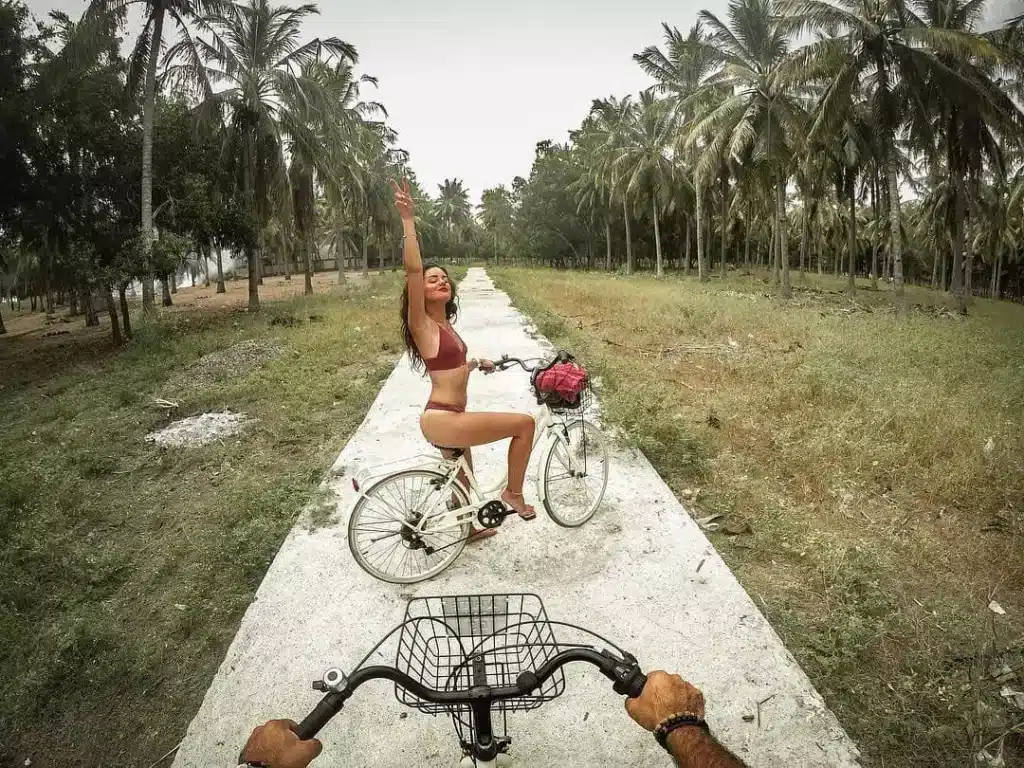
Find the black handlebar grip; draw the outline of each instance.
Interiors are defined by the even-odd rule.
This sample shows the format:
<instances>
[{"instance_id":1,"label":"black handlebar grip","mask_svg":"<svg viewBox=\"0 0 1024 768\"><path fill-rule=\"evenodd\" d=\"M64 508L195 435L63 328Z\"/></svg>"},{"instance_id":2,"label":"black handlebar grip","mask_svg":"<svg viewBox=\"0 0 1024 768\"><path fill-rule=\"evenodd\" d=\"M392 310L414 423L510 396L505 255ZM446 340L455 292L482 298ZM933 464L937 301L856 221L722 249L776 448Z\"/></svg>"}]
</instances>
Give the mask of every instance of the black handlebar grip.
<instances>
[{"instance_id":1,"label":"black handlebar grip","mask_svg":"<svg viewBox=\"0 0 1024 768\"><path fill-rule=\"evenodd\" d=\"M640 697L643 691L647 681L647 676L637 669L637 674L632 677L628 684L629 686L626 692L627 696L634 699Z\"/></svg>"},{"instance_id":2,"label":"black handlebar grip","mask_svg":"<svg viewBox=\"0 0 1024 768\"><path fill-rule=\"evenodd\" d=\"M295 732L300 740L307 740L313 738L342 708L344 700L339 694L330 694L322 699L315 708L298 726Z\"/></svg>"}]
</instances>

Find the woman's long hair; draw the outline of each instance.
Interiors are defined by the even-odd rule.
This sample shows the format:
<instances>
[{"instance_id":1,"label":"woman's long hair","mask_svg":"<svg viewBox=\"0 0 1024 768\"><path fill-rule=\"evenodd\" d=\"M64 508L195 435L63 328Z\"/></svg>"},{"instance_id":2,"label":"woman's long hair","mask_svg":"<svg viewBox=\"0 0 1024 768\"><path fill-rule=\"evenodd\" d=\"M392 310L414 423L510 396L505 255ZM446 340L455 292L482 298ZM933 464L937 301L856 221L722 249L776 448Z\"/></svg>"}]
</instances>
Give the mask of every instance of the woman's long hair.
<instances>
[{"instance_id":1,"label":"woman's long hair","mask_svg":"<svg viewBox=\"0 0 1024 768\"><path fill-rule=\"evenodd\" d=\"M401 298L401 325L404 342L411 359L413 370L419 370L423 364L423 359L415 343L409 324L409 298L408 283L407 280ZM445 306L446 318L450 324L457 318L458 310L456 287L451 281L447 271L444 267L436 263L428 263L423 266L423 276L430 269L436 268L441 270L449 279L451 295Z\"/></svg>"}]
</instances>

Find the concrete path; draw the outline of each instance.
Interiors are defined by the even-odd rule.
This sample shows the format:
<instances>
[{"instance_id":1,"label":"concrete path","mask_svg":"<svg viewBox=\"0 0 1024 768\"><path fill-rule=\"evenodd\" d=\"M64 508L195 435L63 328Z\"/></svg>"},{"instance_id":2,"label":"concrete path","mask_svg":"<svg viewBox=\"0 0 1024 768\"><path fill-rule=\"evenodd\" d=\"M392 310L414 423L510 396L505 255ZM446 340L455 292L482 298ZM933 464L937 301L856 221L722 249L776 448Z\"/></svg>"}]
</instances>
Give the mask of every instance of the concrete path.
<instances>
[{"instance_id":1,"label":"concrete path","mask_svg":"<svg viewBox=\"0 0 1024 768\"><path fill-rule=\"evenodd\" d=\"M752 766L856 766L859 754L794 659L696 525L644 457L627 449L614 451L605 502L588 525L574 530L557 527L538 506L537 520L527 523L511 518L489 542L468 546L454 566L430 582L404 587L379 582L360 570L348 551L345 527L354 496L349 478L360 467L432 451L419 434L417 419L429 392L429 380L412 372L403 358L388 379L365 420L338 458L332 487L339 497L337 523L311 532L301 522L286 539L250 606L175 760L177 768L230 766L253 726L275 716L301 720L320 698L309 685L332 665L348 670L403 617L405 602L411 596L489 592L535 592L543 598L550 618L588 626L635 653L644 668L677 671L703 690L713 732ZM518 766L668 766L670 762L651 737L626 718L622 700L597 671L577 665L567 668L567 692L538 710L510 717L513 755ZM314 766L363 767L451 766L459 751L449 719L402 708L395 700L392 686L381 683L363 687L320 736L326 748ZM461 285L462 316L457 326L475 356L536 356L550 350L481 269L472 269ZM489 377L472 375L469 400L474 410L534 410L524 373L509 372ZM502 473L505 443L475 452L484 482ZM536 468L531 465L526 494L531 495Z\"/></svg>"}]
</instances>

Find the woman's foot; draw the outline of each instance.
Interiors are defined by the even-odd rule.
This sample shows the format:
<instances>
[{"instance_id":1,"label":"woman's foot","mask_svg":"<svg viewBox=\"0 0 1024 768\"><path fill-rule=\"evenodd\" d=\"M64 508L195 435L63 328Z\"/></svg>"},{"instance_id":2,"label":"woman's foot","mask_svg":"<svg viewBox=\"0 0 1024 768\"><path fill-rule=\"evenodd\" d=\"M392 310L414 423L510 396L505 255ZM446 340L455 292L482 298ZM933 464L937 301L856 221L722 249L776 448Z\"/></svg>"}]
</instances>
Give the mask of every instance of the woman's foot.
<instances>
[{"instance_id":1,"label":"woman's foot","mask_svg":"<svg viewBox=\"0 0 1024 768\"><path fill-rule=\"evenodd\" d=\"M522 493L515 493L506 488L501 495L501 499L515 510L523 520L533 520L536 516L536 512L532 506L526 504Z\"/></svg>"},{"instance_id":2,"label":"woman's foot","mask_svg":"<svg viewBox=\"0 0 1024 768\"><path fill-rule=\"evenodd\" d=\"M495 529L478 529L475 527L471 527L471 532L467 542L474 543L493 536L499 532Z\"/></svg>"}]
</instances>

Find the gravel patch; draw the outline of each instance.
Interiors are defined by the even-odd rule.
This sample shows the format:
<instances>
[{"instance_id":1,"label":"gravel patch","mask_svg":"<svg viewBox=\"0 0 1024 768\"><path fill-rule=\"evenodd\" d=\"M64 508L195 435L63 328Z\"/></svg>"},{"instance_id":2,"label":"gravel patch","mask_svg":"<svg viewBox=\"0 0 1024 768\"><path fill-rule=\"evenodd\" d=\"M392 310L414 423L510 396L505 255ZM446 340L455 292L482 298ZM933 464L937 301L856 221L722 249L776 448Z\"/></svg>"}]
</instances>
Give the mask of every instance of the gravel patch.
<instances>
[{"instance_id":1,"label":"gravel patch","mask_svg":"<svg viewBox=\"0 0 1024 768\"><path fill-rule=\"evenodd\" d=\"M168 381L165 388L172 390L179 390L187 388L202 388L227 378L243 375L258 368L267 362L280 358L285 353L282 348L271 343L252 340L247 340L227 348L206 354Z\"/></svg>"},{"instance_id":2,"label":"gravel patch","mask_svg":"<svg viewBox=\"0 0 1024 768\"><path fill-rule=\"evenodd\" d=\"M189 447L206 445L221 439L238 435L249 425L255 421L244 414L227 412L206 413L176 421L164 428L146 435L145 440L166 447Z\"/></svg>"}]
</instances>

